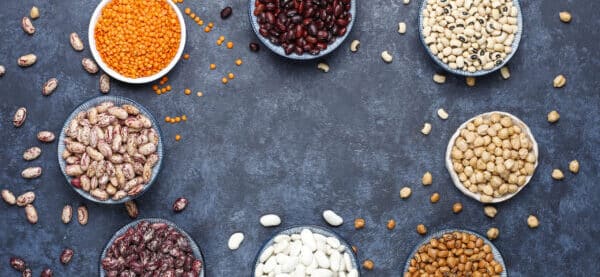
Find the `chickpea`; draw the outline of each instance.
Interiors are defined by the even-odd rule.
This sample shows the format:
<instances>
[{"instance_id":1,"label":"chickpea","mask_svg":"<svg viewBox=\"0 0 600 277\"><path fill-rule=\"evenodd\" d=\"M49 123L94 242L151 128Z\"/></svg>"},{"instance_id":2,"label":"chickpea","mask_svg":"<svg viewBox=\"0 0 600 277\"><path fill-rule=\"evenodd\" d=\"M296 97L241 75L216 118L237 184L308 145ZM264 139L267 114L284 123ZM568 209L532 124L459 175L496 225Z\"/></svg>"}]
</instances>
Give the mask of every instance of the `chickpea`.
<instances>
[{"instance_id":1,"label":"chickpea","mask_svg":"<svg viewBox=\"0 0 600 277\"><path fill-rule=\"evenodd\" d=\"M362 265L363 265L363 268L370 271L371 270L374 268L374 262L371 260L368 259L364 261Z\"/></svg>"},{"instance_id":2,"label":"chickpea","mask_svg":"<svg viewBox=\"0 0 600 277\"><path fill-rule=\"evenodd\" d=\"M489 229L488 230L486 234L489 240L495 240L499 235L499 229L494 227L493 227Z\"/></svg>"},{"instance_id":3,"label":"chickpea","mask_svg":"<svg viewBox=\"0 0 600 277\"><path fill-rule=\"evenodd\" d=\"M527 219L527 223L529 227L533 229L538 227L539 226L539 222L537 217L533 215L530 215Z\"/></svg>"},{"instance_id":4,"label":"chickpea","mask_svg":"<svg viewBox=\"0 0 600 277\"><path fill-rule=\"evenodd\" d=\"M387 229L392 230L395 228L396 224L396 223L394 219L391 219L387 221L387 226L386 224Z\"/></svg>"},{"instance_id":5,"label":"chickpea","mask_svg":"<svg viewBox=\"0 0 600 277\"><path fill-rule=\"evenodd\" d=\"M426 225L420 224L418 225L417 225L416 229L418 234L423 235L425 235L427 232L427 230L425 226Z\"/></svg>"},{"instance_id":6,"label":"chickpea","mask_svg":"<svg viewBox=\"0 0 600 277\"><path fill-rule=\"evenodd\" d=\"M553 170L551 175L553 179L558 180L562 180L564 179L564 175L563 172L559 169L555 169Z\"/></svg>"},{"instance_id":7,"label":"chickpea","mask_svg":"<svg viewBox=\"0 0 600 277\"><path fill-rule=\"evenodd\" d=\"M362 218L357 218L356 220L355 218L354 225L355 229L363 229L365 226L365 220Z\"/></svg>"},{"instance_id":8,"label":"chickpea","mask_svg":"<svg viewBox=\"0 0 600 277\"><path fill-rule=\"evenodd\" d=\"M569 163L569 169L572 173L577 174L579 171L580 166L578 160L574 160Z\"/></svg>"},{"instance_id":9,"label":"chickpea","mask_svg":"<svg viewBox=\"0 0 600 277\"><path fill-rule=\"evenodd\" d=\"M439 193L436 192L432 194L430 198L431 203L436 203L440 200L440 196Z\"/></svg>"},{"instance_id":10,"label":"chickpea","mask_svg":"<svg viewBox=\"0 0 600 277\"><path fill-rule=\"evenodd\" d=\"M432 183L432 176L430 172L427 172L423 175L422 180L422 184L425 186L431 185Z\"/></svg>"},{"instance_id":11,"label":"chickpea","mask_svg":"<svg viewBox=\"0 0 600 277\"><path fill-rule=\"evenodd\" d=\"M455 214L457 214L461 212L463 207L462 203L458 202L457 202L453 204L452 209Z\"/></svg>"},{"instance_id":12,"label":"chickpea","mask_svg":"<svg viewBox=\"0 0 600 277\"><path fill-rule=\"evenodd\" d=\"M406 198L410 197L411 193L411 189L408 187L403 187L400 191L400 196L402 199L406 199Z\"/></svg>"}]
</instances>

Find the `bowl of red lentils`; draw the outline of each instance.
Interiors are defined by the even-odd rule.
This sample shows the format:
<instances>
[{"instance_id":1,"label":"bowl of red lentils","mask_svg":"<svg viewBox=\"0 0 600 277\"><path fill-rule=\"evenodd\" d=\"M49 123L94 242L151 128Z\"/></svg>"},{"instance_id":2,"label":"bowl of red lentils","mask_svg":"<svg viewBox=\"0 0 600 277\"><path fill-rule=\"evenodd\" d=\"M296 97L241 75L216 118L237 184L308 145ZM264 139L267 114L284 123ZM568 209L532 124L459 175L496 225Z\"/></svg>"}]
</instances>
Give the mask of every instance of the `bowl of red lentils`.
<instances>
[{"instance_id":1,"label":"bowl of red lentils","mask_svg":"<svg viewBox=\"0 0 600 277\"><path fill-rule=\"evenodd\" d=\"M186 40L186 29L184 20L180 11L172 1L166 0L103 0L97 7L90 20L88 35L91 52L94 58L103 71L115 79L132 84L140 84L152 82L167 74L177 63L180 59L184 49Z\"/></svg>"}]
</instances>

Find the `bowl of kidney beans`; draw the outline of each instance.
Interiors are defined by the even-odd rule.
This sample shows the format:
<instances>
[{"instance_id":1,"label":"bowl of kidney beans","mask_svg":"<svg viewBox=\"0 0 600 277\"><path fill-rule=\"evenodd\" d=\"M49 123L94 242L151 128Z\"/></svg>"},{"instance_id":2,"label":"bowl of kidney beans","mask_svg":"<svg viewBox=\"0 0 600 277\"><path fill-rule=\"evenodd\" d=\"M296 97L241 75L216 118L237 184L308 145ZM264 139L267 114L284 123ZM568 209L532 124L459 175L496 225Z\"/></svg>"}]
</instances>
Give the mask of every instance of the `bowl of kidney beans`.
<instances>
[{"instance_id":1,"label":"bowl of kidney beans","mask_svg":"<svg viewBox=\"0 0 600 277\"><path fill-rule=\"evenodd\" d=\"M250 0L250 18L253 29L262 43L277 54L288 58L302 60L314 59L329 54L343 42L350 32L354 22L356 6L355 0Z\"/></svg>"},{"instance_id":2,"label":"bowl of kidney beans","mask_svg":"<svg viewBox=\"0 0 600 277\"><path fill-rule=\"evenodd\" d=\"M100 277L145 276L173 277L177 276L188 277L204 277L204 261L201 251L193 240L186 232L179 228L175 224L163 219L150 218L135 221L128 224L115 233L101 254Z\"/></svg>"}]
</instances>

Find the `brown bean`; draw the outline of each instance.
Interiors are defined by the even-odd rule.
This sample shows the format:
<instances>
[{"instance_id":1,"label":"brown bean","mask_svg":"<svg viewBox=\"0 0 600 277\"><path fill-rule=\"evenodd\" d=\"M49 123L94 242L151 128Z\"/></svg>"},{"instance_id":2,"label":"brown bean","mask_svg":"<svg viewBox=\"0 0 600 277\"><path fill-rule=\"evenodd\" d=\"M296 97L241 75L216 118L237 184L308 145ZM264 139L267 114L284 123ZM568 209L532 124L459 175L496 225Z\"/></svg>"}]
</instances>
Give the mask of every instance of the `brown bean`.
<instances>
[{"instance_id":1,"label":"brown bean","mask_svg":"<svg viewBox=\"0 0 600 277\"><path fill-rule=\"evenodd\" d=\"M37 56L34 54L28 54L22 56L17 60L17 64L21 67L28 67L34 65L37 60Z\"/></svg>"},{"instance_id":2,"label":"brown bean","mask_svg":"<svg viewBox=\"0 0 600 277\"><path fill-rule=\"evenodd\" d=\"M55 78L51 78L45 82L42 88L42 95L47 96L51 95L55 90L58 86L58 80Z\"/></svg>"},{"instance_id":3,"label":"brown bean","mask_svg":"<svg viewBox=\"0 0 600 277\"><path fill-rule=\"evenodd\" d=\"M106 74L103 73L100 77L99 80L99 88L101 92L105 94L109 93L110 89L110 77Z\"/></svg>"},{"instance_id":4,"label":"brown bean","mask_svg":"<svg viewBox=\"0 0 600 277\"><path fill-rule=\"evenodd\" d=\"M71 220L72 216L72 207L69 205L65 205L63 208L61 216L61 219L64 224L68 224Z\"/></svg>"},{"instance_id":5,"label":"brown bean","mask_svg":"<svg viewBox=\"0 0 600 277\"><path fill-rule=\"evenodd\" d=\"M35 193L33 191L29 191L22 194L18 197L17 196L16 202L17 206L23 207L32 203L33 203L36 197Z\"/></svg>"},{"instance_id":6,"label":"brown bean","mask_svg":"<svg viewBox=\"0 0 600 277\"><path fill-rule=\"evenodd\" d=\"M55 139L55 135L53 132L49 131L39 131L37 135L37 139L42 142L47 143L53 142Z\"/></svg>"},{"instance_id":7,"label":"brown bean","mask_svg":"<svg viewBox=\"0 0 600 277\"><path fill-rule=\"evenodd\" d=\"M38 216L37 212L35 208L32 204L27 204L25 207L25 211L26 217L29 223L34 224L36 224L38 220Z\"/></svg>"},{"instance_id":8,"label":"brown bean","mask_svg":"<svg viewBox=\"0 0 600 277\"><path fill-rule=\"evenodd\" d=\"M128 214L130 218L134 219L138 217L139 213L137 205L135 201L134 200L130 200L130 201L125 202L125 206L127 213Z\"/></svg>"},{"instance_id":9,"label":"brown bean","mask_svg":"<svg viewBox=\"0 0 600 277\"><path fill-rule=\"evenodd\" d=\"M23 17L22 20L22 28L24 32L30 35L32 35L34 34L36 29L35 28L32 23L29 17Z\"/></svg>"},{"instance_id":10,"label":"brown bean","mask_svg":"<svg viewBox=\"0 0 600 277\"><path fill-rule=\"evenodd\" d=\"M1 192L2 199L9 205L15 205L16 203L16 198L12 192L6 189L3 189Z\"/></svg>"},{"instance_id":11,"label":"brown bean","mask_svg":"<svg viewBox=\"0 0 600 277\"><path fill-rule=\"evenodd\" d=\"M88 221L88 211L86 206L79 206L77 210L77 218L80 225L86 225Z\"/></svg>"},{"instance_id":12,"label":"brown bean","mask_svg":"<svg viewBox=\"0 0 600 277\"><path fill-rule=\"evenodd\" d=\"M18 108L14 115L13 120L13 125L16 127L21 127L24 123L26 119L27 115L27 109L24 107Z\"/></svg>"},{"instance_id":13,"label":"brown bean","mask_svg":"<svg viewBox=\"0 0 600 277\"><path fill-rule=\"evenodd\" d=\"M42 173L42 168L40 167L31 167L24 169L21 174L22 177L26 179L34 179L39 177Z\"/></svg>"},{"instance_id":14,"label":"brown bean","mask_svg":"<svg viewBox=\"0 0 600 277\"><path fill-rule=\"evenodd\" d=\"M82 61L82 65L85 71L91 74L96 74L99 70L98 66L96 63L96 62L89 58L83 58Z\"/></svg>"},{"instance_id":15,"label":"brown bean","mask_svg":"<svg viewBox=\"0 0 600 277\"><path fill-rule=\"evenodd\" d=\"M186 198L182 197L181 197L177 199L176 200L173 205L173 211L177 212L181 212L182 211L187 207L188 201Z\"/></svg>"},{"instance_id":16,"label":"brown bean","mask_svg":"<svg viewBox=\"0 0 600 277\"><path fill-rule=\"evenodd\" d=\"M73 32L74 33L71 33L69 37L71 46L74 50L79 52L84 50L84 45L82 41L77 33Z\"/></svg>"},{"instance_id":17,"label":"brown bean","mask_svg":"<svg viewBox=\"0 0 600 277\"><path fill-rule=\"evenodd\" d=\"M60 256L60 261L61 263L66 265L67 264L70 262L74 254L74 252L73 250L69 248L65 248L62 252Z\"/></svg>"}]
</instances>

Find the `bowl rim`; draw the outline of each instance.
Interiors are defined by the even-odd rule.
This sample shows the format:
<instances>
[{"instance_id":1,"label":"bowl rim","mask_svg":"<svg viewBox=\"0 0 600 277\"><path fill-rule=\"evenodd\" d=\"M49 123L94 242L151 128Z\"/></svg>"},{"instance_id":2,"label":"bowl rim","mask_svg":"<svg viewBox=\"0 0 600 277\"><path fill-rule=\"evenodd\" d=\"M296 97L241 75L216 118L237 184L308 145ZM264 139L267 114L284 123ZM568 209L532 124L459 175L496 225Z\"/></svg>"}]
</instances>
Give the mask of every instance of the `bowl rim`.
<instances>
[{"instance_id":1,"label":"bowl rim","mask_svg":"<svg viewBox=\"0 0 600 277\"><path fill-rule=\"evenodd\" d=\"M255 4L255 0L249 0L249 16L250 24L255 34L258 38L260 42L273 52L283 57L294 60L312 60L316 59L321 58L331 53L339 47L346 40L353 28L354 23L357 19L356 12L356 0L351 0L351 6L350 11L352 18L347 26L347 30L343 37L337 37L335 41L328 45L327 49L323 50L317 55L311 55L310 53L301 55L297 55L296 53L291 53L290 55L286 55L282 47L273 44L267 39L260 35L259 31L259 27L255 14L254 16Z\"/></svg>"},{"instance_id":2,"label":"bowl rim","mask_svg":"<svg viewBox=\"0 0 600 277\"><path fill-rule=\"evenodd\" d=\"M426 51L428 55L435 63L446 71L453 74L468 77L476 77L486 75L494 72L505 66L510 61L517 51L519 47L522 36L523 28L523 23L522 12L519 0L512 0L514 5L518 10L517 19L518 28L513 42L511 46L513 50L507 56L500 65L497 65L489 70L481 70L474 72L458 69L453 69L449 67L449 65L440 60L438 57L433 54L425 42L425 39L423 33L423 11L426 7L426 5L429 0L422 0L419 10L418 21L419 39Z\"/></svg>"},{"instance_id":3,"label":"bowl rim","mask_svg":"<svg viewBox=\"0 0 600 277\"><path fill-rule=\"evenodd\" d=\"M147 191L155 182L162 168L162 163L164 155L163 136L157 120L146 107L133 100L122 96L103 95L101 96L94 97L78 105L69 115L60 131L59 139L57 147L57 155L60 169L66 180L66 184L84 198L93 202L103 204L121 204L139 197ZM88 106L102 103L107 101L116 102L120 102L123 104L130 104L135 106L141 111L139 112L150 119L157 133L159 138L156 152L158 156L158 160L152 171L152 176L149 182L146 184L141 192L133 196L127 196L119 200L113 200L110 198L104 201L99 200L93 197L87 192L79 188L74 187L71 183L72 178L66 174L66 162L62 157L62 153L66 148L64 141L66 137L65 131L73 118L80 112L86 110Z\"/></svg>"},{"instance_id":4,"label":"bowl rim","mask_svg":"<svg viewBox=\"0 0 600 277\"><path fill-rule=\"evenodd\" d=\"M492 111L477 115L467 120L460 125L450 139L447 146L445 156L445 165L456 188L457 188L464 194L484 204L493 203L499 203L507 200L518 194L523 188L527 186L530 181L535 174L539 162L539 157L538 144L529 127L519 118L507 112L499 111ZM498 198L492 197L492 202L481 202L481 194L472 192L467 189L458 178L458 174L454 170L451 155L452 148L456 139L460 135L460 131L466 128L466 125L478 117L488 117L495 113L510 117L513 120L513 124L519 125L524 133L528 135L532 142L532 150L536 157L536 160L534 164L534 171L532 175L526 177L526 181L524 185L518 186L518 190L516 192L508 194Z\"/></svg>"},{"instance_id":5,"label":"bowl rim","mask_svg":"<svg viewBox=\"0 0 600 277\"><path fill-rule=\"evenodd\" d=\"M202 263L202 267L201 272L199 277L205 277L205 270L206 266L204 256L201 249L190 235L181 228L174 223L165 219L159 218L141 218L133 221L123 226L114 233L105 246L100 256L100 260L99 266L100 276L102 277L106 276L102 267L102 260L106 255L109 248L119 236L123 235L128 229L135 226L143 221L147 221L151 223L164 223L175 229L183 235L187 239L190 244L193 253L195 257L199 259Z\"/></svg>"},{"instance_id":6,"label":"bowl rim","mask_svg":"<svg viewBox=\"0 0 600 277\"><path fill-rule=\"evenodd\" d=\"M356 253L352 252L352 247L350 243L338 233L331 229L323 226L315 225L294 225L278 232L273 235L263 243L256 255L254 260L254 264L251 273L253 277L257 267L260 262L259 259L261 255L268 247L272 245L275 238L280 235L284 235L299 234L304 229L309 229L311 232L320 234L325 236L334 237L340 241L340 244L345 246L347 250L346 252L350 254L351 262L355 267L358 273L358 276L361 276L360 267Z\"/></svg>"},{"instance_id":7,"label":"bowl rim","mask_svg":"<svg viewBox=\"0 0 600 277\"><path fill-rule=\"evenodd\" d=\"M169 0L165 0L175 12L181 27L181 34L179 47L177 52L169 64L160 71L153 75L139 78L132 78L124 76L111 68L103 61L97 50L94 34L95 27L101 14L102 9L110 2L114 0L102 0L97 6L90 19L88 30L88 40L91 54L96 62L104 72L113 78L126 83L133 84L143 84L152 82L160 78L170 72L180 60L186 45L186 25L182 14L180 10L176 5L176 4Z\"/></svg>"},{"instance_id":8,"label":"bowl rim","mask_svg":"<svg viewBox=\"0 0 600 277\"><path fill-rule=\"evenodd\" d=\"M504 270L501 274L501 277L507 277L508 275L506 265L503 258L501 253L498 249L490 240L476 232L471 230L466 229L452 228L446 228L433 233L426 236L417 244L415 246L406 259L402 273L402 275L407 272L410 265L410 260L417 252L420 247L431 240L431 239L440 237L445 234L455 232L462 232L474 235L483 240L487 244L491 246L494 259L498 261L502 266Z\"/></svg>"}]
</instances>

